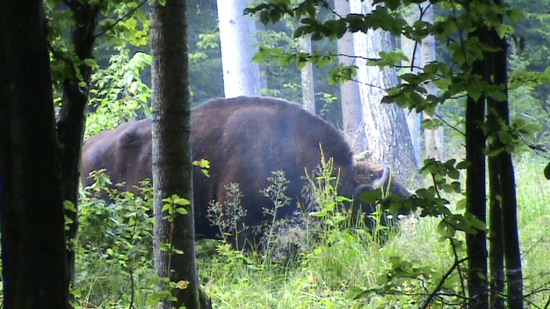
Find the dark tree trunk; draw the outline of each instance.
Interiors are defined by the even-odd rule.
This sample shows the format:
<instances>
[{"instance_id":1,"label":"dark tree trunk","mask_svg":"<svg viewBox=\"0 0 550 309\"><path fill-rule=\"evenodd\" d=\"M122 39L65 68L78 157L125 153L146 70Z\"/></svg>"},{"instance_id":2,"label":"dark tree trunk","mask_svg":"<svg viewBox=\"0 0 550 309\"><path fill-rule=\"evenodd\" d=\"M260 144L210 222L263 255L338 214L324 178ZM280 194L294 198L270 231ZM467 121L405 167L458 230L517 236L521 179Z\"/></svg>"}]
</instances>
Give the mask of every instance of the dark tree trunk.
<instances>
[{"instance_id":1,"label":"dark tree trunk","mask_svg":"<svg viewBox=\"0 0 550 309\"><path fill-rule=\"evenodd\" d=\"M504 255L506 263L507 295L508 308L513 309L520 309L524 308L523 299L523 280L517 221L517 206L516 187L514 169L510 152L505 151L501 151L496 158L496 163L498 168L502 201L502 227L504 250ZM502 86L505 94L507 94L507 43L505 38L500 38L496 30L492 29L488 34L488 41L494 46L498 47L498 51L491 54L491 77L488 81L494 80L494 84ZM509 126L509 105L506 96L506 100L494 102L494 109L497 117L504 127ZM501 5L502 0L494 0L495 4Z\"/></svg>"},{"instance_id":2,"label":"dark tree trunk","mask_svg":"<svg viewBox=\"0 0 550 309\"><path fill-rule=\"evenodd\" d=\"M155 194L154 205L156 223L154 234L155 269L160 278L169 278L173 283L186 282L186 289L171 289L172 294L177 300L172 302L166 298L158 303L158 308L185 307L191 309L200 308L195 254L194 213L192 204L184 206L188 213L183 215L177 213L172 216L173 222L166 219L171 216L165 209L163 212L163 199L176 195L192 202L192 168L190 140L190 115L188 67L186 7L184 0L168 0L164 7L157 2L151 2L151 43L153 59L152 63L153 119L152 125L153 145L153 182ZM160 248L169 242L174 250L162 250ZM166 284L160 284L159 289L170 289Z\"/></svg>"},{"instance_id":3,"label":"dark tree trunk","mask_svg":"<svg viewBox=\"0 0 550 309\"><path fill-rule=\"evenodd\" d=\"M467 169L466 191L467 191L468 212L481 221L486 222L485 156L483 152L485 144L485 137L479 125L484 121L484 112L485 108L483 100L475 100L469 96L467 101L466 122L466 153L467 161L471 162L471 166ZM466 238L469 261L468 272L468 288L470 299L470 309L484 309L488 307L487 292L487 256L486 235L485 231L478 230L476 234L467 234Z\"/></svg>"},{"instance_id":4,"label":"dark tree trunk","mask_svg":"<svg viewBox=\"0 0 550 309\"><path fill-rule=\"evenodd\" d=\"M58 154L61 162L61 184L63 201L67 201L73 204L77 210L78 197L80 157L86 120L85 111L88 100L88 87L81 87L78 83L83 82L88 86L92 69L82 62L74 64L74 76L63 81L63 104L59 114L57 125ZM71 1L70 5L75 23L72 33L71 41L74 46L76 55L80 61L93 58L93 48L95 41L95 32L99 9L88 1ZM69 240L74 239L78 230L77 213L72 210L66 210L66 216L73 222L69 226L67 236ZM69 241L69 247L67 251L67 274L71 282L74 278L74 270L75 256L71 241ZM82 79L77 78L77 70Z\"/></svg>"},{"instance_id":5,"label":"dark tree trunk","mask_svg":"<svg viewBox=\"0 0 550 309\"><path fill-rule=\"evenodd\" d=\"M1 64L0 77L0 209L2 256L3 308L68 308L68 283L66 274L65 241L63 205L55 141L55 127L52 90L43 6L40 0L30 1L0 1L0 33L1 41L0 54Z\"/></svg>"},{"instance_id":6,"label":"dark tree trunk","mask_svg":"<svg viewBox=\"0 0 550 309\"><path fill-rule=\"evenodd\" d=\"M490 284L490 308L497 309L504 309L504 289L505 285L504 270L504 247L503 238L502 211L500 199L501 195L498 167L497 163L494 157L490 157L488 166L489 170L490 196L490 219L489 228L490 250L489 254Z\"/></svg>"},{"instance_id":7,"label":"dark tree trunk","mask_svg":"<svg viewBox=\"0 0 550 309\"><path fill-rule=\"evenodd\" d=\"M468 95L466 109L466 158L471 164L467 170L466 190L467 200L467 211L476 218L486 223L486 174L485 165L486 163L484 151L486 140L485 135L480 125L485 121L485 99L483 96L477 100ZM470 309L485 309L488 307L487 262L487 255L486 232L478 229L476 234L467 234L466 238L468 258L468 292L470 299ZM479 60L471 64L473 76L484 76L484 63ZM469 35L480 37L481 31L477 31Z\"/></svg>"},{"instance_id":8,"label":"dark tree trunk","mask_svg":"<svg viewBox=\"0 0 550 309\"><path fill-rule=\"evenodd\" d=\"M508 297L507 295L508 308L513 309L519 309L524 308L523 303L523 279L522 272L521 257L517 224L517 203L515 187L515 181L513 165L510 153L501 153L498 158L498 162L501 181L502 195L502 214L503 232L504 252L506 264L506 274Z\"/></svg>"}]
</instances>

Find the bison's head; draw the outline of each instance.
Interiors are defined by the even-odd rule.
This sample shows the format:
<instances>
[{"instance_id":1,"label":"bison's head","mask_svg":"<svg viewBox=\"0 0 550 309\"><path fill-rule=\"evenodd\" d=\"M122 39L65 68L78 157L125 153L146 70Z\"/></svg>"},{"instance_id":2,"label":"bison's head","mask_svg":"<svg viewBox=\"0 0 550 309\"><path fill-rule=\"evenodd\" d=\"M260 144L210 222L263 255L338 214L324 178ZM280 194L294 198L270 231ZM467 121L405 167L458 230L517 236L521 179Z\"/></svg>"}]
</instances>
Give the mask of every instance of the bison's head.
<instances>
[{"instance_id":1,"label":"bison's head","mask_svg":"<svg viewBox=\"0 0 550 309\"><path fill-rule=\"evenodd\" d=\"M403 197L411 196L411 192L398 182L392 179L389 165L384 162L373 162L370 153L365 152L354 156L354 180L355 184L354 193L354 212L360 209L367 215L375 211L375 206L370 202L363 202L366 196L371 198L384 197L392 195ZM399 208L396 212L403 212Z\"/></svg>"},{"instance_id":2,"label":"bison's head","mask_svg":"<svg viewBox=\"0 0 550 309\"><path fill-rule=\"evenodd\" d=\"M411 193L408 189L391 178L391 173L389 165L384 162L373 163L367 162L362 162L360 163L355 163L354 168L354 180L356 185L355 190L356 193L372 191L379 189L385 193L393 193L405 197L410 195Z\"/></svg>"}]
</instances>

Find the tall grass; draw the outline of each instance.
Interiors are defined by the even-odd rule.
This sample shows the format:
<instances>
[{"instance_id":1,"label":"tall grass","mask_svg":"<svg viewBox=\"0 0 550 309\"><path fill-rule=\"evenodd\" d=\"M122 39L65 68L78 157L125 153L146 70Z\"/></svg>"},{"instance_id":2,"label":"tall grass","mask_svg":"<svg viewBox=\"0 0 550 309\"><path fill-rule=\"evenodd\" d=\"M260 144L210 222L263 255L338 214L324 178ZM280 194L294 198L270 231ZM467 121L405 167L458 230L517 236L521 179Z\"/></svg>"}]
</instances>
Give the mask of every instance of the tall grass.
<instances>
[{"instance_id":1,"label":"tall grass","mask_svg":"<svg viewBox=\"0 0 550 309\"><path fill-rule=\"evenodd\" d=\"M518 221L520 236L520 243L522 255L522 263L524 271L525 294L529 296L527 300L530 305L536 304L541 308L549 300L550 294L550 182L543 177L544 163L534 159L528 154L522 157L516 164L517 183L518 201Z\"/></svg>"},{"instance_id":2,"label":"tall grass","mask_svg":"<svg viewBox=\"0 0 550 309\"><path fill-rule=\"evenodd\" d=\"M321 224L322 233L305 233L313 236L308 241L307 251L297 253L287 259L272 259L264 254L253 251L236 251L229 245L213 241L203 241L199 243L199 262L200 280L207 294L211 297L215 308L417 308L424 294L431 292L442 276L453 264L455 259L448 241L441 241L436 231L439 220L435 218L420 218L419 220L407 219L402 221L398 230L391 232L387 241L382 245L363 229L350 229L330 228ZM516 161L519 223L527 302L533 308L544 306L550 296L550 205L550 184L542 175L543 166L528 156L524 156ZM89 249L79 259L80 265L76 288L80 296L76 299L80 308L128 308L131 293L128 268L114 261L113 256L101 259L101 253L91 254ZM139 259L133 267L135 308L154 308L145 301L153 290L149 282L152 277L151 263L146 263ZM412 274L410 278L401 279L390 289L385 289L385 282L397 271ZM460 292L460 279L454 274L443 288L450 292ZM435 302L431 308L459 308L458 304Z\"/></svg>"}]
</instances>

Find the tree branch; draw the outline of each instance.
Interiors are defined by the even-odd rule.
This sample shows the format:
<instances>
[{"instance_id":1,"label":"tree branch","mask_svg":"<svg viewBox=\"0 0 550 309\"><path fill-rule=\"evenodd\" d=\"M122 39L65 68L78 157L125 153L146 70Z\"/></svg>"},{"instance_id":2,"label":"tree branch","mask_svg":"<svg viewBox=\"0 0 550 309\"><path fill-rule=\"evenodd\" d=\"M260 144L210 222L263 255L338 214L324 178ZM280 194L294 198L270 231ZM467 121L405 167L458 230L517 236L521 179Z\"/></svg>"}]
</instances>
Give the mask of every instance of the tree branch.
<instances>
[{"instance_id":1,"label":"tree branch","mask_svg":"<svg viewBox=\"0 0 550 309\"><path fill-rule=\"evenodd\" d=\"M143 0L139 5L132 9L114 22L110 25L106 27L96 34L93 36L96 38L105 34L105 33L113 28L122 21L126 19L127 17L131 15L145 4L149 0Z\"/></svg>"},{"instance_id":2,"label":"tree branch","mask_svg":"<svg viewBox=\"0 0 550 309\"><path fill-rule=\"evenodd\" d=\"M456 261L442 278L434 290L434 292L432 293L424 300L419 308L424 309L428 308L433 299L438 295L437 291L439 291L448 278L449 278L456 268L460 266L460 264L468 260L470 258L463 258L463 259Z\"/></svg>"}]
</instances>

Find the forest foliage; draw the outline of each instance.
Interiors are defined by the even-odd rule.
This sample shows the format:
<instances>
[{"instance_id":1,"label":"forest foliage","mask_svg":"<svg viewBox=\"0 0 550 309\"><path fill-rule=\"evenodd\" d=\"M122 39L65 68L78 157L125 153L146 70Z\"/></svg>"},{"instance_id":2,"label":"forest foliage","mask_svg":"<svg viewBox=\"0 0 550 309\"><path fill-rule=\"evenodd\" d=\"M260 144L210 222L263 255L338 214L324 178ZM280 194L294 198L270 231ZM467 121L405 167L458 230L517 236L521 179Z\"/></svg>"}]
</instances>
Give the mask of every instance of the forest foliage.
<instances>
[{"instance_id":1,"label":"forest foliage","mask_svg":"<svg viewBox=\"0 0 550 309\"><path fill-rule=\"evenodd\" d=\"M458 157L445 162L425 161L424 176L433 179L433 186L416 191L416 195L435 207L424 207L419 215L442 214L447 216L446 224L430 219L391 233L393 238L382 250L380 241L361 230L349 232L334 228L333 220L340 220L342 214L332 213L322 220L320 238L307 238L307 248L295 259L286 260L273 251L261 256L231 250L230 246L206 241L200 244L201 279L219 307L255 307L245 287L257 282L271 292L258 297L269 307L387 307L388 303L413 307L423 301L436 288L440 288L432 307L460 306L464 290L461 274L464 235L456 232L486 229L482 221L463 217L464 200L460 183L468 163ZM356 68L338 66L334 41L346 31L358 32L367 27L382 28L396 36L403 35L417 41L434 32L439 40L437 63L428 64L420 74L404 73L400 75L402 83L388 92L386 103L393 102L403 107L434 114L436 104L442 104L441 118L434 123L425 123L426 127L445 125L458 136L447 141L450 148L462 144L465 93L477 99L484 94L493 99L503 100L504 89L483 82L463 69L474 59L484 59L484 53L494 48L457 34L457 30L466 31L475 25L475 14L448 5L436 5L438 19L434 25L419 21L412 25L407 24L397 9L403 2L414 6L414 1L383 1L387 8L380 8L371 16L354 15L335 20L330 4L324 1L304 1L294 8L295 2L281 0L262 3L248 11L262 22L270 22L260 34L259 52L256 57L266 78L264 94L300 101L299 70L307 60L316 64L315 79L319 114L338 126L341 122L337 83L352 78ZM545 288L550 280L546 273L537 278L536 273L542 266L539 259L550 256L547 240L528 218L534 215L536 223L549 216L540 207L547 203L546 186L541 179L542 167L529 161L536 154L545 154L550 133L548 49L550 38L547 30L550 5L544 1L513 0L494 11L494 6L480 5L473 10L488 18L487 23L510 42L510 100L513 119L510 125L492 134L490 126L485 127L490 139L502 141L503 147L491 150L489 156L505 151L516 154L526 182L535 181L536 190L524 184L519 188L534 191L521 195L521 226L530 232L522 236L526 244L525 262L534 264L526 273L530 302L543 305ZM94 59L76 60L71 46L64 37L73 20L59 1L46 1L51 49L51 66L57 105L61 99L61 81L68 75L79 75L64 58L78 64L80 60L92 68L86 136L91 136L132 119L150 116L150 87L149 22L146 1L104 1L101 8L104 15L100 22ZM81 233L77 241L78 270L74 292L79 307L127 307L128 302L146 305L155 278L152 272L151 250L152 222L147 213L151 206L151 193L145 185L141 196L113 191L117 202L110 204L96 198L100 184L87 190L79 211ZM208 99L222 96L221 65L215 1L188 1L191 103L196 105ZM397 67L406 56L400 49L380 54L380 59L369 59L370 66ZM306 33L312 34L315 53L309 54L299 53L295 37ZM425 96L423 82L433 79L440 90L440 96ZM450 240L432 247L423 238L438 238ZM301 19L303 25L293 29L293 19ZM447 19L456 9L463 14ZM290 297L284 291L299 290ZM438 236L425 230L438 230ZM497 22L502 15L507 23ZM448 248L442 254L438 246ZM101 174L95 174L105 184Z\"/></svg>"}]
</instances>

